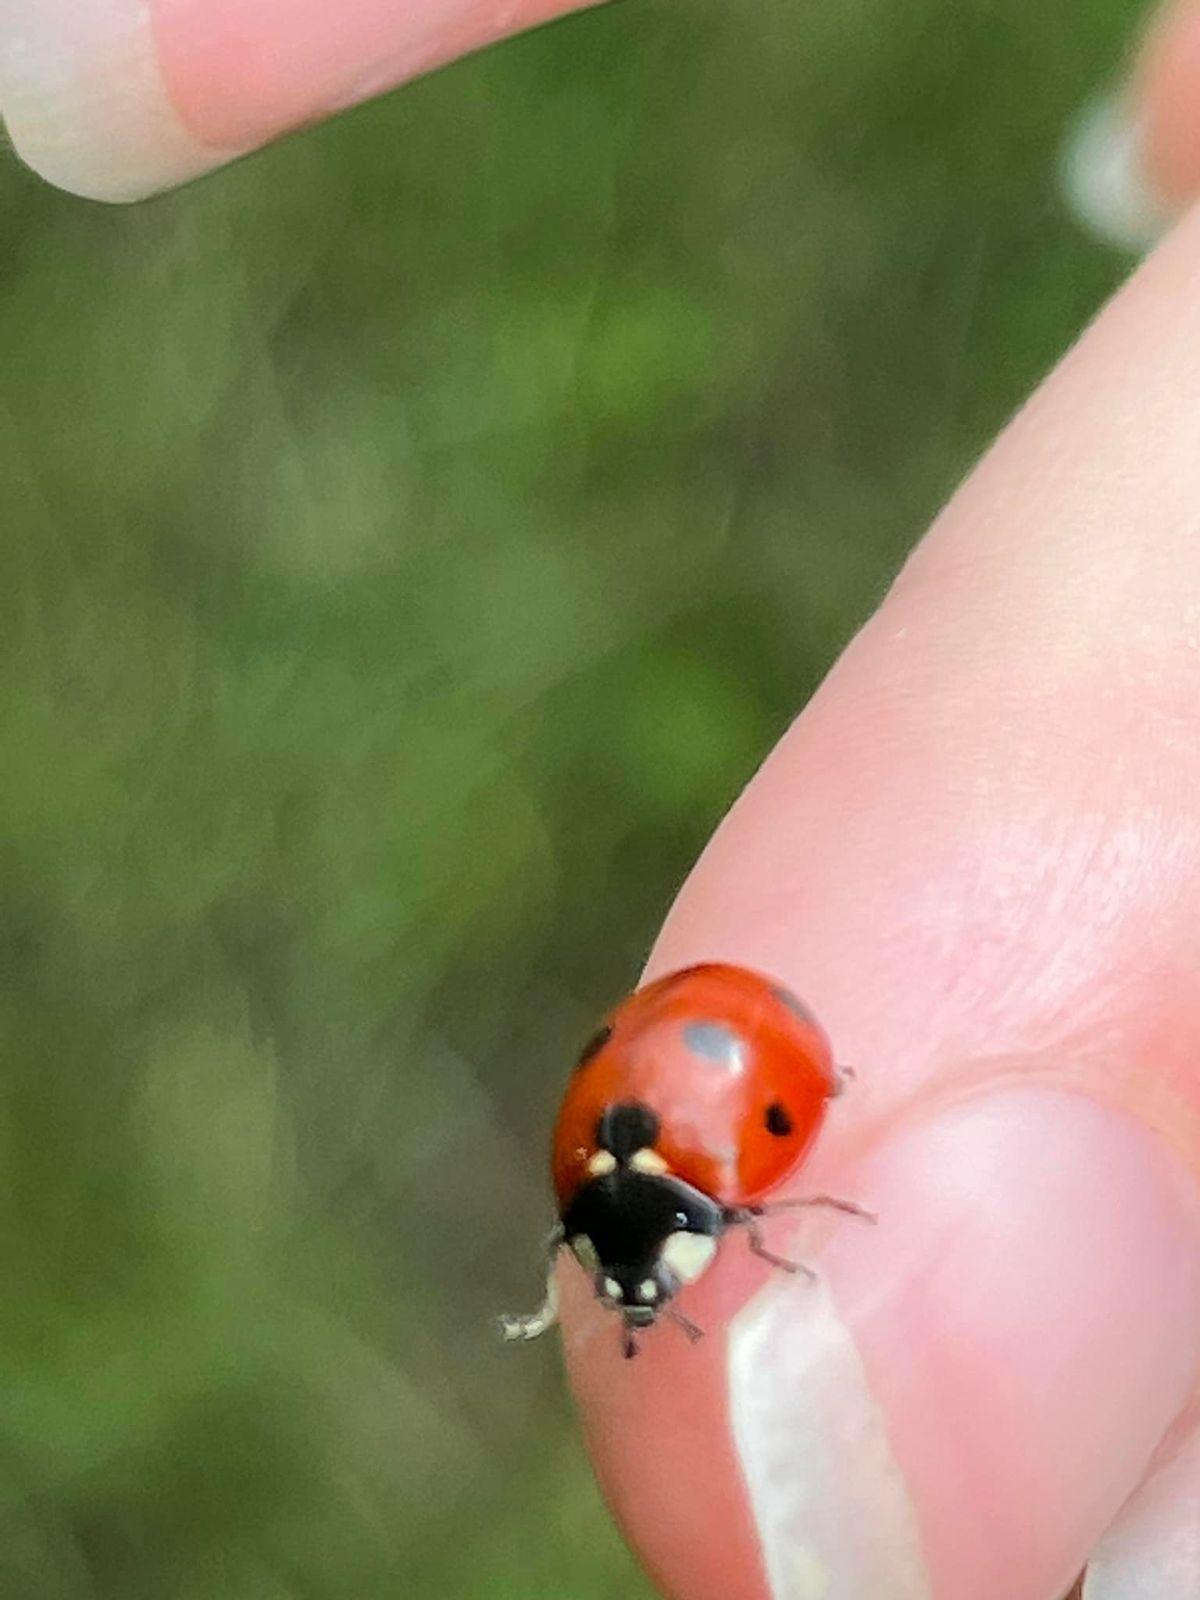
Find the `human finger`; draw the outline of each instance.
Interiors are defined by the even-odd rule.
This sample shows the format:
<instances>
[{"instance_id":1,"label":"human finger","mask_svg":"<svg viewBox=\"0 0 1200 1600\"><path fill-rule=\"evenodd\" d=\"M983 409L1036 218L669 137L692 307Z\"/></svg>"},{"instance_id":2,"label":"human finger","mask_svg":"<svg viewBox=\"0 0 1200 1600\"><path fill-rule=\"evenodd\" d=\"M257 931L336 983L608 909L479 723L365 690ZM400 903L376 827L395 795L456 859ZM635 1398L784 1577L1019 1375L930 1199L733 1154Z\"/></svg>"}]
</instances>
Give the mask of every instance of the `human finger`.
<instances>
[{"instance_id":1,"label":"human finger","mask_svg":"<svg viewBox=\"0 0 1200 1600\"><path fill-rule=\"evenodd\" d=\"M1070 132L1064 156L1063 173L1067 194L1082 220L1100 235L1121 246L1141 251L1159 238L1200 191L1200 0L1172 0L1154 15L1134 53L1125 84L1103 93L1086 106Z\"/></svg>"},{"instance_id":2,"label":"human finger","mask_svg":"<svg viewBox=\"0 0 1200 1600\"><path fill-rule=\"evenodd\" d=\"M686 1308L711 1334L697 1350L663 1334L623 1365L603 1312L564 1266L568 1357L602 1482L665 1591L681 1600L927 1600L1058 1600L1124 1502L1184 1425L1200 1358L1200 984L1200 827L1194 800L1200 778L1200 545L1194 535L1197 489L1195 373L1200 369L1200 217L1180 228L1121 293L977 469L923 543L890 595L722 826L680 897L654 953L653 974L700 959L736 960L779 976L812 1003L859 1076L805 1181L867 1203L882 1219L874 1231L830 1221L781 1240L819 1265L824 1288L814 1294L728 1248Z\"/></svg>"}]
</instances>

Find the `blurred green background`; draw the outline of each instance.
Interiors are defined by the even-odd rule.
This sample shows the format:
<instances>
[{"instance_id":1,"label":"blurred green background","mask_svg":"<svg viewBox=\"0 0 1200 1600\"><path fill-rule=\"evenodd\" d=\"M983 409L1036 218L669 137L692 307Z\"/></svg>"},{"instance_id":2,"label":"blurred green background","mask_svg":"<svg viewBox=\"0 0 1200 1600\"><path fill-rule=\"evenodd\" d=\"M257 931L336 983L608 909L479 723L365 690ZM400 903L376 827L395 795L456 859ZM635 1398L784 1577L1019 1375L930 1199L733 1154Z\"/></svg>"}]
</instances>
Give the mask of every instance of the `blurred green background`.
<instances>
[{"instance_id":1,"label":"blurred green background","mask_svg":"<svg viewBox=\"0 0 1200 1600\"><path fill-rule=\"evenodd\" d=\"M0 1002L4 1066L0 1090L0 1594L7 1600L373 1600L377 1597L632 1597L649 1593L605 1516L570 1418L555 1347L496 1348L487 1318L538 1295L538 1241L549 1215L542 1152L564 1065L602 1007L634 980L674 890L727 805L876 600L903 553L991 435L1117 281L1127 265L1076 232L1055 191L1055 151L1070 115L1119 63L1141 8L1104 0L1062 8L1013 0L627 1L500 47L161 202L115 211L67 198L0 163Z\"/></svg>"}]
</instances>

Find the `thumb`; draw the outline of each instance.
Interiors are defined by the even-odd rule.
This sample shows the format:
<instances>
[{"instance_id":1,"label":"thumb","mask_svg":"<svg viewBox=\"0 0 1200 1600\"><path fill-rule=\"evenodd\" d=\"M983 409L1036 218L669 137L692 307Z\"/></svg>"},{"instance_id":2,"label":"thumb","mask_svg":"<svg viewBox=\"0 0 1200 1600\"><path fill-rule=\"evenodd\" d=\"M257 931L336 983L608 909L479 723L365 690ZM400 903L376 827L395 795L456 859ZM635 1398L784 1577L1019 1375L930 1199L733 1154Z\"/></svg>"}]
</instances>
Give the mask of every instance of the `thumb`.
<instances>
[{"instance_id":1,"label":"thumb","mask_svg":"<svg viewBox=\"0 0 1200 1600\"><path fill-rule=\"evenodd\" d=\"M1200 833L1197 828L1200 558L1196 537L1195 373L1200 369L1200 218L1183 224L1112 304L963 487L873 619L720 828L678 901L655 952L655 971L702 959L736 961L774 974L810 1002L858 1077L806 1181L877 1211L877 1230L830 1223L780 1244L821 1269L822 1290L772 1277L729 1248L685 1308L711 1335L697 1350L658 1338L626 1374L591 1304L567 1304L568 1353L603 1482L667 1592L687 1600L1059 1600L1124 1501L1186 1444L1200 1357L1200 1008ZM1195 1483L1156 1502L1155 1539L1195 1528ZM1088 1600L1125 1599L1107 1555ZM1181 1600L1198 1592L1195 1565L1184 1586L1138 1591L1140 1600Z\"/></svg>"}]
</instances>

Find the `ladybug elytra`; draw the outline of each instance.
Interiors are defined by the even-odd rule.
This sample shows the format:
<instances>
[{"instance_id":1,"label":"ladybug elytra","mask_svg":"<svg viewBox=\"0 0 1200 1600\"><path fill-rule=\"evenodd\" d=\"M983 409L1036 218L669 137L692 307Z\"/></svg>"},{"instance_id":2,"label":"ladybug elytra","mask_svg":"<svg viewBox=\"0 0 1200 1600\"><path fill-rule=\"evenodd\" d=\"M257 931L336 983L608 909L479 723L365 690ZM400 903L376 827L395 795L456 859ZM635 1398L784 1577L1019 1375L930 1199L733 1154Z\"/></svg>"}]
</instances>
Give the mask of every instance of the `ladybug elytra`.
<instances>
[{"instance_id":1,"label":"ladybug elytra","mask_svg":"<svg viewBox=\"0 0 1200 1600\"><path fill-rule=\"evenodd\" d=\"M835 1065L828 1038L805 1006L780 984L745 968L713 963L686 968L649 984L619 1005L583 1049L563 1098L552 1141L551 1163L559 1220L550 1241L550 1269L545 1305L531 1316L501 1319L505 1339L533 1339L558 1319L553 1265L560 1247L566 1247L588 1274L601 1301L621 1316L625 1354L636 1354L636 1334L665 1315L695 1339L702 1333L674 1304L676 1294L706 1271L726 1230L743 1227L754 1252L784 1271L809 1271L767 1249L759 1220L775 1208L765 1198L796 1170L819 1134L829 1104L849 1074ZM854 1203L819 1194L777 1205L825 1205L872 1220Z\"/></svg>"}]
</instances>

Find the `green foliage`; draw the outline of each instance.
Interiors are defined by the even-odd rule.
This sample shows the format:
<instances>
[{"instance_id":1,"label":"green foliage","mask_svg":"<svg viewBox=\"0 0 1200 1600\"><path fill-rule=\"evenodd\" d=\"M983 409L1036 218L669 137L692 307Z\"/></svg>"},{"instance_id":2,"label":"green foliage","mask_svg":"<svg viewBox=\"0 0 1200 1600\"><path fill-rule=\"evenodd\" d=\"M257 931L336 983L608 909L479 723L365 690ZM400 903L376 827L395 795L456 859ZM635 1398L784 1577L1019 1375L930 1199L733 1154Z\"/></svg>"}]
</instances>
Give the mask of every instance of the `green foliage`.
<instances>
[{"instance_id":1,"label":"green foliage","mask_svg":"<svg viewBox=\"0 0 1200 1600\"><path fill-rule=\"evenodd\" d=\"M474 1595L612 1600L646 1592L602 1511L569 1419L552 1349L493 1349L488 1315L536 1294L536 1241L547 1216L540 1152L562 1065L600 1007L632 980L674 889L721 814L871 605L913 538L1003 419L1097 305L1121 267L1074 234L1052 191L1054 148L1065 118L1119 58L1126 8L871 0L827 6L630 1L510 43L152 206L113 212L49 193L8 162L0 173L0 483L0 1033L0 1267L0 1593L8 1600L315 1600Z\"/></svg>"}]
</instances>

